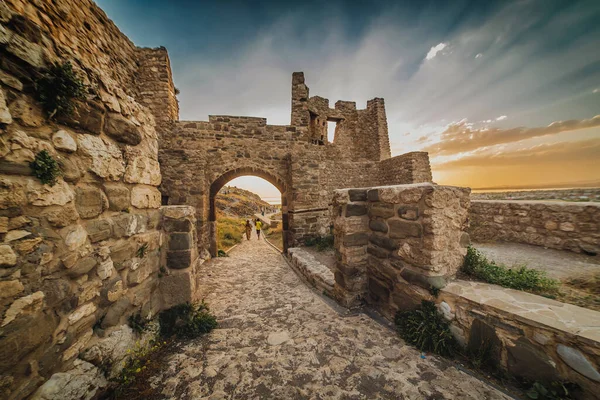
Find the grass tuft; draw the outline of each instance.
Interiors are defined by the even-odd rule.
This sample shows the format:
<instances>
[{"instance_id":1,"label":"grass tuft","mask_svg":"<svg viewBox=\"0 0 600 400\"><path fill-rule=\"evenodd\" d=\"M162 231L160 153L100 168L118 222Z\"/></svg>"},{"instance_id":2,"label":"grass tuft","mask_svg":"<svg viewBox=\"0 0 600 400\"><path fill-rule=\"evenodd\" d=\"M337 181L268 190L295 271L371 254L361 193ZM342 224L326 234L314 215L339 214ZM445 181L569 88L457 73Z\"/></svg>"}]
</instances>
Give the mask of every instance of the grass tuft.
<instances>
[{"instance_id":1,"label":"grass tuft","mask_svg":"<svg viewBox=\"0 0 600 400\"><path fill-rule=\"evenodd\" d=\"M203 302L198 305L187 303L177 305L167 310L163 311L159 314L160 330L160 335L167 338L176 335L182 338L195 338L211 331L217 327L217 321L215 316L211 314L207 304Z\"/></svg>"},{"instance_id":2,"label":"grass tuft","mask_svg":"<svg viewBox=\"0 0 600 400\"><path fill-rule=\"evenodd\" d=\"M450 330L448 322L438 313L436 305L432 302L423 300L420 308L411 311L403 312L398 312L395 317L395 324L398 332L403 339L408 343L417 347L419 350L431 352L445 356L450 356L454 354L458 345Z\"/></svg>"},{"instance_id":3,"label":"grass tuft","mask_svg":"<svg viewBox=\"0 0 600 400\"><path fill-rule=\"evenodd\" d=\"M558 291L559 281L546 277L546 272L528 268L524 265L513 268L508 268L503 265L499 265L492 261L490 261L480 252L473 247L469 246L462 270L467 274L488 283L494 284L513 289L526 291L548 296L555 296Z\"/></svg>"}]
</instances>

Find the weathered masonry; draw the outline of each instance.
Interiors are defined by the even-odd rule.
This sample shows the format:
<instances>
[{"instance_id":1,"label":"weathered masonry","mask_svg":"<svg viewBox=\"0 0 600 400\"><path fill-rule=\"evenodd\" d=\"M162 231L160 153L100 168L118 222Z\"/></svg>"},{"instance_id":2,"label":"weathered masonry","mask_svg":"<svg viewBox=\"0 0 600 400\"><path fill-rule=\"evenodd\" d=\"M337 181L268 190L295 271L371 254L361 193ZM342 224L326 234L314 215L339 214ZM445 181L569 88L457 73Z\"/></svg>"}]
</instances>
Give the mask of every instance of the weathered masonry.
<instances>
[{"instance_id":1,"label":"weathered masonry","mask_svg":"<svg viewBox=\"0 0 600 400\"><path fill-rule=\"evenodd\" d=\"M160 138L159 157L163 179L161 186L164 204L186 204L196 208L200 249L216 254L215 215L214 199L217 193L231 179L245 175L254 175L264 178L279 189L282 196L284 239L285 248L291 247L307 238L329 234L331 225L330 204L333 190L338 188L428 182L432 179L427 153L418 152L391 157L384 103L383 99L378 98L368 101L366 109L357 109L356 102L338 101L332 109L327 99L318 96L310 97L303 73L297 72L292 75L291 124L286 126L268 125L265 118L230 116L210 116L208 121L166 121L157 127ZM336 122L334 142L327 141L327 122ZM166 102L148 104L156 115L166 115L161 108ZM163 76L168 77L168 63L162 65L166 70Z\"/></svg>"}]
</instances>

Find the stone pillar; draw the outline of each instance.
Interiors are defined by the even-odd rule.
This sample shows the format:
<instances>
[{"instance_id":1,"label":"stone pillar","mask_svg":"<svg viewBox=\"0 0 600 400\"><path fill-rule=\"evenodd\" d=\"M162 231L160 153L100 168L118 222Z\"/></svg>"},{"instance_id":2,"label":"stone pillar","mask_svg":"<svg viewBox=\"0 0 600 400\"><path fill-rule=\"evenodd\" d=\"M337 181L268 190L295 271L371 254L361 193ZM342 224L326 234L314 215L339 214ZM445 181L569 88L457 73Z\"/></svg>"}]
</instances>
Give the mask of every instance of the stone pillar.
<instances>
[{"instance_id":1,"label":"stone pillar","mask_svg":"<svg viewBox=\"0 0 600 400\"><path fill-rule=\"evenodd\" d=\"M334 244L336 256L334 295L338 302L347 307L355 307L362 304L366 288L366 277L368 233L367 194L365 189L354 190L336 190L334 195L333 204L334 226Z\"/></svg>"},{"instance_id":2,"label":"stone pillar","mask_svg":"<svg viewBox=\"0 0 600 400\"><path fill-rule=\"evenodd\" d=\"M443 288L449 280L453 279L463 262L469 240L466 232L470 189L436 185L429 183L379 187L367 189L346 189L336 191L334 196L335 218L335 242L337 261L335 274L336 282L334 290L337 299L345 306L356 305L358 299L363 298L388 318L392 319L396 311L414 308L424 299L431 299L431 288Z\"/></svg>"},{"instance_id":3,"label":"stone pillar","mask_svg":"<svg viewBox=\"0 0 600 400\"><path fill-rule=\"evenodd\" d=\"M167 247L164 252L163 263L166 267L166 274L160 279L160 285L163 301L163 308L166 309L178 304L195 301L196 286L195 275L198 257L195 209L190 206L163 206L161 209L163 229L167 237Z\"/></svg>"},{"instance_id":4,"label":"stone pillar","mask_svg":"<svg viewBox=\"0 0 600 400\"><path fill-rule=\"evenodd\" d=\"M308 127L310 118L308 108L309 88L306 86L303 72L294 72L292 76L292 88L291 111L291 125L297 127Z\"/></svg>"}]
</instances>

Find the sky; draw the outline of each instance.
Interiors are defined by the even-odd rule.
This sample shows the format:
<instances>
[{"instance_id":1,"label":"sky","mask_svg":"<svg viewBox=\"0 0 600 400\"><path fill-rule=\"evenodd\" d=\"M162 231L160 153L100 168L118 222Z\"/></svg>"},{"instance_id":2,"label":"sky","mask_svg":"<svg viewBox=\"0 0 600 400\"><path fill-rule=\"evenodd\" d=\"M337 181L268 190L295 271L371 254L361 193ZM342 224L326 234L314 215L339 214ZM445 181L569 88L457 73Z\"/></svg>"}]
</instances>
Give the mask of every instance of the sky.
<instances>
[{"instance_id":1,"label":"sky","mask_svg":"<svg viewBox=\"0 0 600 400\"><path fill-rule=\"evenodd\" d=\"M175 84L180 90L180 120L207 120L210 113L267 117L269 124L289 124L291 73L303 70L311 94L329 98L332 105L338 100L356 100L358 108L365 108L367 99L385 97L392 156L412 151L429 151L435 183L481 188L581 186L600 183L600 4L598 0L524 0L382 1L374 0L289 2L285 1L95 0L120 29L138 46L150 47L165 46L169 51ZM271 198L279 196L276 188L259 178L243 177L230 183Z\"/></svg>"}]
</instances>

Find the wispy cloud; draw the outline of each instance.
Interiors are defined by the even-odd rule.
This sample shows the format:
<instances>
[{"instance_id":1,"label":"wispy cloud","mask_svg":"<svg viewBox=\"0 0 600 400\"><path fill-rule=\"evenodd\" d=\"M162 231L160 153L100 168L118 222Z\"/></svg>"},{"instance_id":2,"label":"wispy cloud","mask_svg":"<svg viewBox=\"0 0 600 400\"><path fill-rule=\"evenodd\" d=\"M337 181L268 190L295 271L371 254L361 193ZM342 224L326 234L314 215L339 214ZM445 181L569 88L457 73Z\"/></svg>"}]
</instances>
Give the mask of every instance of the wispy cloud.
<instances>
[{"instance_id":1,"label":"wispy cloud","mask_svg":"<svg viewBox=\"0 0 600 400\"><path fill-rule=\"evenodd\" d=\"M435 168L452 168L475 167L483 168L488 167L502 167L520 165L528 165L535 169L542 163L549 163L574 162L597 161L600 157L600 138L587 140L572 142L564 142L538 145L523 149L507 152L502 152L496 153L485 151L479 152L454 160L443 163L437 164Z\"/></svg>"},{"instance_id":2,"label":"wispy cloud","mask_svg":"<svg viewBox=\"0 0 600 400\"><path fill-rule=\"evenodd\" d=\"M445 43L439 43L438 45L431 47L431 49L429 51L426 56L426 59L429 60L433 59L437 54L445 48L447 47L447 44Z\"/></svg>"},{"instance_id":3,"label":"wispy cloud","mask_svg":"<svg viewBox=\"0 0 600 400\"><path fill-rule=\"evenodd\" d=\"M531 138L558 134L562 132L579 130L589 128L600 127L600 114L590 119L577 120L557 121L547 126L531 128L520 127L508 129L490 128L475 129L464 120L449 126L441 135L441 139L439 142L429 146L425 150L435 155L449 155L472 151L484 147L515 142Z\"/></svg>"},{"instance_id":4,"label":"wispy cloud","mask_svg":"<svg viewBox=\"0 0 600 400\"><path fill-rule=\"evenodd\" d=\"M501 121L506 119L508 117L505 115L503 115L498 117L497 116L496 121Z\"/></svg>"}]
</instances>

